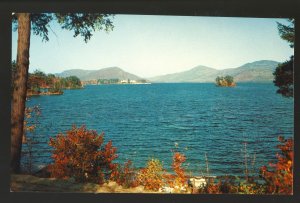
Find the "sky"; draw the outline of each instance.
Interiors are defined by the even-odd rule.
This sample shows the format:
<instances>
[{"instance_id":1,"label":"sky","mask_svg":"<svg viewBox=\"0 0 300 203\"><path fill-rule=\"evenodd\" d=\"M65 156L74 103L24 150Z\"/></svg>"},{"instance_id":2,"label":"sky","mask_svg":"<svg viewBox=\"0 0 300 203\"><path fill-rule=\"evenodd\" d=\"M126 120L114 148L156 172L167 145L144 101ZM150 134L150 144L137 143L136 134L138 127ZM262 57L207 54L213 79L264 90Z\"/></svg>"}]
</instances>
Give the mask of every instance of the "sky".
<instances>
[{"instance_id":1,"label":"sky","mask_svg":"<svg viewBox=\"0 0 300 203\"><path fill-rule=\"evenodd\" d=\"M86 44L81 36L73 38L73 31L63 30L54 20L50 23L49 42L43 42L41 37L31 34L30 55L30 67L28 71L32 72L37 69L47 73L58 73L70 69L78 69L95 70L110 67L118 67L126 71L145 78L188 70L198 65L202 65L217 69L235 68L247 63L259 60L272 60L280 62L286 61L294 52L287 42L281 39L279 35L276 22L287 23L287 19L271 18L247 18L183 16L136 15L115 15L112 20L115 27L112 32L96 31ZM17 32L12 32L12 60L16 59L17 39Z\"/></svg>"}]
</instances>

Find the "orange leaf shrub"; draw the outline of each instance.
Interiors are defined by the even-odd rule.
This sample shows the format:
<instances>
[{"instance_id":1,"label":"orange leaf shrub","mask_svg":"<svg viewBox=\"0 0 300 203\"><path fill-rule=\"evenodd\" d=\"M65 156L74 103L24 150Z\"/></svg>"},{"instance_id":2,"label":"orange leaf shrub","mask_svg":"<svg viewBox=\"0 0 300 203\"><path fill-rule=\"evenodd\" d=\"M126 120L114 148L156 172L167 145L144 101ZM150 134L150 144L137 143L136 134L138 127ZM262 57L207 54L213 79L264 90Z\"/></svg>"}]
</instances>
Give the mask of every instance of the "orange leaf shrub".
<instances>
[{"instance_id":1,"label":"orange leaf shrub","mask_svg":"<svg viewBox=\"0 0 300 203\"><path fill-rule=\"evenodd\" d=\"M117 149L117 148L112 146L112 142L111 140L105 145L104 150L103 148L99 161L98 159L99 163L98 164L100 168L106 175L106 179L111 179L112 177L112 173L117 169L117 165L119 164L113 163L114 162L112 161L119 157L118 156L116 153Z\"/></svg>"},{"instance_id":2,"label":"orange leaf shrub","mask_svg":"<svg viewBox=\"0 0 300 203\"><path fill-rule=\"evenodd\" d=\"M33 106L31 107L25 107L23 127L23 129L22 144L26 145L26 146L25 150L24 147L22 150L26 153L24 153L23 157L25 161L23 163L22 170L23 170L31 174L33 169L33 146L36 141L35 134L35 130L39 122L39 118L41 114L41 111L39 106Z\"/></svg>"},{"instance_id":3,"label":"orange leaf shrub","mask_svg":"<svg viewBox=\"0 0 300 203\"><path fill-rule=\"evenodd\" d=\"M173 156L173 159L172 168L174 171L176 175L176 176L173 183L173 187L177 187L181 188L182 187L186 187L186 177L184 167L183 169L182 164L186 161L186 157L182 154L178 152L175 152Z\"/></svg>"},{"instance_id":4,"label":"orange leaf shrub","mask_svg":"<svg viewBox=\"0 0 300 203\"><path fill-rule=\"evenodd\" d=\"M118 164L116 168L111 174L111 180L113 180L117 182L118 184L123 186L127 188L130 187L134 187L138 186L135 175L135 169L133 168L131 160L126 161L123 166L119 164Z\"/></svg>"},{"instance_id":5,"label":"orange leaf shrub","mask_svg":"<svg viewBox=\"0 0 300 203\"><path fill-rule=\"evenodd\" d=\"M146 167L140 170L138 175L137 176L137 182L139 185L143 185L146 189L151 190L157 191L162 186L163 182L163 172L164 172L162 164L159 159L152 159L148 161Z\"/></svg>"},{"instance_id":6,"label":"orange leaf shrub","mask_svg":"<svg viewBox=\"0 0 300 203\"><path fill-rule=\"evenodd\" d=\"M276 164L270 163L271 170L267 168L269 167L263 166L261 169L261 175L266 182L266 187L267 193L278 194L293 194L293 170L294 156L293 143L293 139L283 139L285 138L281 136L277 139L282 143L277 146L281 151L277 154L277 158L278 160Z\"/></svg>"},{"instance_id":7,"label":"orange leaf shrub","mask_svg":"<svg viewBox=\"0 0 300 203\"><path fill-rule=\"evenodd\" d=\"M103 183L107 177L109 177L112 172L116 166L112 161L117 157L116 152L116 148L112 146L112 142L110 141L103 147L101 147L103 143L104 139L104 133L98 135L96 131L92 130L87 130L85 126L78 128L74 125L72 129L66 132L66 135L62 134L58 134L55 138L50 138L49 145L54 148L52 156L54 163L49 166L49 170L51 177L60 178L65 178L74 177L76 181L84 182L89 181L99 183Z\"/></svg>"},{"instance_id":8,"label":"orange leaf shrub","mask_svg":"<svg viewBox=\"0 0 300 203\"><path fill-rule=\"evenodd\" d=\"M24 135L27 132L33 132L35 129L38 122L39 116L41 115L41 111L39 106L35 106L31 107L26 107L25 110L24 123L23 127Z\"/></svg>"},{"instance_id":9,"label":"orange leaf shrub","mask_svg":"<svg viewBox=\"0 0 300 203\"><path fill-rule=\"evenodd\" d=\"M211 194L223 194L234 193L238 193L238 187L235 183L233 178L229 177L223 177L217 178L217 179L213 177L209 177L208 179L207 177L207 183L205 186L198 189L198 193Z\"/></svg>"}]
</instances>

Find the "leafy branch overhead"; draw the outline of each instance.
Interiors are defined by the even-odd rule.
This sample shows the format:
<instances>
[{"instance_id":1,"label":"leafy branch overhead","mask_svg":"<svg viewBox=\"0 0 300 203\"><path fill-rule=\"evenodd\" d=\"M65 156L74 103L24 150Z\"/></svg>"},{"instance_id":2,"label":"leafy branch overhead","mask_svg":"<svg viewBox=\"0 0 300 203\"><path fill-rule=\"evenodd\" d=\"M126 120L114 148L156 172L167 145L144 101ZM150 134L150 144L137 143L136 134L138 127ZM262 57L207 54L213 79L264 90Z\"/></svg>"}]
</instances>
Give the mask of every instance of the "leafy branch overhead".
<instances>
[{"instance_id":1,"label":"leafy branch overhead","mask_svg":"<svg viewBox=\"0 0 300 203\"><path fill-rule=\"evenodd\" d=\"M290 43L290 47L293 48L294 46L295 36L294 32L295 34L295 27L294 29L295 23L295 19L289 19L287 20L291 23L289 25L285 25L277 22L278 30L281 38L284 40L288 41Z\"/></svg>"},{"instance_id":2,"label":"leafy branch overhead","mask_svg":"<svg viewBox=\"0 0 300 203\"><path fill-rule=\"evenodd\" d=\"M276 93L278 93L285 97L293 97L294 85L293 71L294 69L294 58L292 55L289 60L278 65L278 66L273 74L275 76L273 81L275 85L279 88ZM293 19L288 19L289 25L285 25L277 22L278 29L280 37L290 43L290 47L294 49L295 31L295 27L294 29L295 24L295 20Z\"/></svg>"},{"instance_id":3,"label":"leafy branch overhead","mask_svg":"<svg viewBox=\"0 0 300 203\"><path fill-rule=\"evenodd\" d=\"M79 35L83 37L85 42L87 43L93 35L92 32L103 30L109 32L113 30L114 26L112 21L113 15L108 14L92 13L43 13L39 14L34 13L30 14L33 34L40 36L42 39L42 41L49 41L49 30L51 30L50 23L52 20L56 20L63 30L64 29L71 31L74 30L74 37L77 37ZM13 14L13 22L14 26L13 29L15 31L18 29L17 16L19 14Z\"/></svg>"}]
</instances>

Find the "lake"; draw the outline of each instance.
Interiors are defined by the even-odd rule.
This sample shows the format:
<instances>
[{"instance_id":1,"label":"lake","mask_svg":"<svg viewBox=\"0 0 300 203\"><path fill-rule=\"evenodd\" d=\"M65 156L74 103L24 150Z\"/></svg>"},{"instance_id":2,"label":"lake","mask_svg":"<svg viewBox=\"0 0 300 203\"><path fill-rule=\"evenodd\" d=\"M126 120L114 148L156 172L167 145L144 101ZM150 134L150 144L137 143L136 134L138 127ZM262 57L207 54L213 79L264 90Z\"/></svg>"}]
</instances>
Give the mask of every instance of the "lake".
<instances>
[{"instance_id":1,"label":"lake","mask_svg":"<svg viewBox=\"0 0 300 203\"><path fill-rule=\"evenodd\" d=\"M217 87L212 83L179 83L177 84L152 84L130 85L91 85L79 90L65 90L63 95L41 96L30 97L27 106L39 105L42 113L36 131L28 136L33 136L36 142L33 146L33 160L35 167L39 168L51 162L51 149L48 145L49 138L70 129L73 124L80 126L85 124L88 129L93 129L100 133L105 132L105 143L109 140L113 140L113 145L117 147L119 156L118 160L121 164L128 159L132 160L135 167L144 167L149 158L158 158L163 161L163 166L170 171L172 160L172 151L176 150L185 154L187 158L185 165L187 172L191 172L195 175L206 174L206 153L209 166L210 175L243 175L244 170L245 146L247 151L248 169L257 172L262 165L268 165L269 161L275 161L278 141L277 136L293 137L294 127L294 100L283 97L276 93L276 87L271 83L239 83L233 88ZM22 164L26 162L26 148L24 144Z\"/></svg>"}]
</instances>

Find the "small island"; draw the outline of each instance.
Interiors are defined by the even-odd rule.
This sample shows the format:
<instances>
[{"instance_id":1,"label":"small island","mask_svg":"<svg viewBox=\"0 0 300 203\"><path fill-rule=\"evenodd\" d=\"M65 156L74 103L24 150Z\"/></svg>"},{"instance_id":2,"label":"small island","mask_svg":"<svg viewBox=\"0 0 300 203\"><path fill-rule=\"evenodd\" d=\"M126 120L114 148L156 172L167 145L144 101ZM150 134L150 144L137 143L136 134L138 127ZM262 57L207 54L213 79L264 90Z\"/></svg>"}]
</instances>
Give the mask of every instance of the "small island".
<instances>
[{"instance_id":1,"label":"small island","mask_svg":"<svg viewBox=\"0 0 300 203\"><path fill-rule=\"evenodd\" d=\"M236 82L235 84L234 79L232 76L226 75L225 77L221 76L222 77L218 76L216 79L216 86L221 87L232 87L236 86Z\"/></svg>"}]
</instances>

